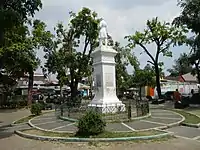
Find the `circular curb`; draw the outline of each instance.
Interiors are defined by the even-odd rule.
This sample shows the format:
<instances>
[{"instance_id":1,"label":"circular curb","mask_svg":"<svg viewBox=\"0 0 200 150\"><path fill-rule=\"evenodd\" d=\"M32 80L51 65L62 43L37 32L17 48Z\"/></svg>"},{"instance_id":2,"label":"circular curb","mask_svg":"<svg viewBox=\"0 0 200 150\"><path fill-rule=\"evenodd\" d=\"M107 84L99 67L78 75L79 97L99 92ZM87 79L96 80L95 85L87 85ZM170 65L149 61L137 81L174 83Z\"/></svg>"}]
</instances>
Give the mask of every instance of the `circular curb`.
<instances>
[{"instance_id":1,"label":"circular curb","mask_svg":"<svg viewBox=\"0 0 200 150\"><path fill-rule=\"evenodd\" d=\"M42 114L51 113L51 112L55 112L55 109L51 109L53 110L44 110Z\"/></svg>"},{"instance_id":2,"label":"circular curb","mask_svg":"<svg viewBox=\"0 0 200 150\"><path fill-rule=\"evenodd\" d=\"M23 124L28 124L28 121L23 123L15 124L17 121L28 117L30 116L25 116L23 117L22 117L14 121L10 124L12 127L14 126L25 125Z\"/></svg>"},{"instance_id":3,"label":"circular curb","mask_svg":"<svg viewBox=\"0 0 200 150\"><path fill-rule=\"evenodd\" d=\"M55 131L41 128L37 126L36 126L30 122L34 119L39 117L41 116L37 116L33 118L28 121L28 124L29 126L42 131L48 132L61 133L75 133L72 131Z\"/></svg>"},{"instance_id":4,"label":"circular curb","mask_svg":"<svg viewBox=\"0 0 200 150\"><path fill-rule=\"evenodd\" d=\"M179 121L175 123L170 124L170 127L172 127L176 126L181 125L182 122L185 121L185 117L182 115L176 112L171 110L166 110L169 111L170 111L182 117L182 120Z\"/></svg>"},{"instance_id":5,"label":"circular curb","mask_svg":"<svg viewBox=\"0 0 200 150\"><path fill-rule=\"evenodd\" d=\"M135 131L146 131L154 129L155 130L163 130L173 127L181 125L181 124L185 119L185 117L180 114L170 110L162 110L165 111L169 111L174 113L182 117L182 119L180 121L166 125L160 126L158 127L145 129L137 130Z\"/></svg>"},{"instance_id":6,"label":"circular curb","mask_svg":"<svg viewBox=\"0 0 200 150\"><path fill-rule=\"evenodd\" d=\"M200 123L196 124L188 123L181 123L181 125L189 127L198 128L200 127ZM200 116L199 116L195 114L190 112L186 112L186 113L191 114L199 118L200 118Z\"/></svg>"},{"instance_id":7,"label":"circular curb","mask_svg":"<svg viewBox=\"0 0 200 150\"><path fill-rule=\"evenodd\" d=\"M78 122L78 119L69 118L69 117L58 116L58 118L65 121L74 122Z\"/></svg>"},{"instance_id":8,"label":"circular curb","mask_svg":"<svg viewBox=\"0 0 200 150\"><path fill-rule=\"evenodd\" d=\"M200 126L200 124L193 124L185 123L181 123L182 126L192 127L195 128L199 128Z\"/></svg>"},{"instance_id":9,"label":"circular curb","mask_svg":"<svg viewBox=\"0 0 200 150\"><path fill-rule=\"evenodd\" d=\"M185 117L180 114L170 110L163 110L165 111L169 111L174 113L182 117L182 120L181 120L177 122L166 125L161 126L152 128L144 129L136 130L136 132L144 131L155 130L160 129L158 130L163 130L167 129L171 127L178 126L185 120ZM28 124L32 127L39 130L48 132L61 133L74 133L74 131L57 131L45 129L39 127L34 125L34 124L31 123L32 120L38 117L39 117L41 116L37 116L29 120ZM79 121L78 120L70 118L59 116L59 119L66 121L75 122ZM131 131L115 131L118 132L133 132ZM150 113L149 113L150 115L152 114ZM145 118L147 118L146 116ZM138 120L140 120L139 118Z\"/></svg>"},{"instance_id":10,"label":"circular curb","mask_svg":"<svg viewBox=\"0 0 200 150\"><path fill-rule=\"evenodd\" d=\"M31 116L29 115L30 116L25 116L18 119L12 122L10 125L10 126L14 127L12 126L17 126L27 124L29 124L28 121L23 123L15 124L17 121L25 118ZM41 114L45 114L50 113L56 111L54 110L48 110L44 112ZM38 116L36 116L30 119L30 120L36 117L40 117Z\"/></svg>"},{"instance_id":11,"label":"circular curb","mask_svg":"<svg viewBox=\"0 0 200 150\"><path fill-rule=\"evenodd\" d=\"M110 138L75 138L77 137L72 138L56 137L44 136L40 136L24 133L20 131L15 131L15 135L16 134L22 137L36 140L47 141L53 141L70 142L92 142L96 141L101 142L114 142L123 141L140 140L149 140L162 138L168 136L173 135L172 133L164 132L166 133L154 135L148 136L129 137Z\"/></svg>"},{"instance_id":12,"label":"circular curb","mask_svg":"<svg viewBox=\"0 0 200 150\"><path fill-rule=\"evenodd\" d=\"M189 127L198 128L200 127L200 123L196 124L189 123L185 123L181 122L180 125ZM199 116L195 114L190 112L184 111L186 113L191 114L199 118L200 118ZM177 112L174 113L178 113L180 115L182 115Z\"/></svg>"},{"instance_id":13,"label":"circular curb","mask_svg":"<svg viewBox=\"0 0 200 150\"><path fill-rule=\"evenodd\" d=\"M74 122L78 122L78 119L69 118L69 117L58 116L59 119L66 121ZM151 115L151 113L147 113L149 114L141 117L139 117L131 118L131 121L141 120L142 119L149 118ZM108 123L112 123L112 122L116 123L116 121L108 121ZM130 121L128 120L121 120L121 122ZM120 122L120 121L119 120L119 122Z\"/></svg>"}]
</instances>

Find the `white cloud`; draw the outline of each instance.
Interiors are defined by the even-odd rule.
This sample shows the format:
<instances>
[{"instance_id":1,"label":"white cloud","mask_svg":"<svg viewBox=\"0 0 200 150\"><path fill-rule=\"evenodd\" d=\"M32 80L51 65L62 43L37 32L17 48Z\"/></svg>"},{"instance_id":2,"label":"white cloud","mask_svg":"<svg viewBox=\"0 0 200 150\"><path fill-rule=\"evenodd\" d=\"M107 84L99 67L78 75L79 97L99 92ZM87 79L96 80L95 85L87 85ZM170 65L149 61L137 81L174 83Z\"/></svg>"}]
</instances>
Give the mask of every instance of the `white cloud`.
<instances>
[{"instance_id":1,"label":"white cloud","mask_svg":"<svg viewBox=\"0 0 200 150\"><path fill-rule=\"evenodd\" d=\"M58 21L63 21L67 25L69 18L68 12L72 10L72 11L77 12L83 7L88 7L93 10L94 10L98 13L99 17L103 17L107 21L108 25L108 32L110 33L114 40L120 41L122 45L126 43L124 36L132 34L137 30L142 31L145 26L146 20L158 16L160 20L165 21L171 21L174 17L178 15L180 10L177 6L177 0L167 0L169 1L163 0L43 0L43 8L40 12L36 14L36 17L46 22L51 31ZM139 53L142 51L137 47L135 50L142 67L143 66L146 65L146 62L149 58L144 54L140 56ZM173 62L172 59L162 57L161 59L165 61L165 68L170 68ZM182 51L182 49L179 52L175 51L173 59L177 58ZM154 47L150 47L154 53ZM183 51L187 51L186 47ZM177 49L172 50L178 50Z\"/></svg>"}]
</instances>

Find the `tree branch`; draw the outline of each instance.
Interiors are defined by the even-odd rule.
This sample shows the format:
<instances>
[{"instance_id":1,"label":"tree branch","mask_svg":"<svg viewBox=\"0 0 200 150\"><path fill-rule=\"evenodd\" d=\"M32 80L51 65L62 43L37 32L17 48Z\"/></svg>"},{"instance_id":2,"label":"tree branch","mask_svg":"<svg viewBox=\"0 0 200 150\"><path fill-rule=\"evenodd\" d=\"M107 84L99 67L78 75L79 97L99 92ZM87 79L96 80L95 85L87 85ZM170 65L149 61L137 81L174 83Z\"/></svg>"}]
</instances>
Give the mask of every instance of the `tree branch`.
<instances>
[{"instance_id":1,"label":"tree branch","mask_svg":"<svg viewBox=\"0 0 200 150\"><path fill-rule=\"evenodd\" d=\"M90 47L89 54L88 52L88 56L89 58L91 54L95 44L92 42L91 41Z\"/></svg>"},{"instance_id":2,"label":"tree branch","mask_svg":"<svg viewBox=\"0 0 200 150\"><path fill-rule=\"evenodd\" d=\"M85 56L86 51L89 43L89 39L87 35L86 37L85 40L84 44L85 42L85 44L83 52L83 56Z\"/></svg>"},{"instance_id":3,"label":"tree branch","mask_svg":"<svg viewBox=\"0 0 200 150\"><path fill-rule=\"evenodd\" d=\"M149 63L153 65L156 65L152 62L150 61L146 61Z\"/></svg>"},{"instance_id":4,"label":"tree branch","mask_svg":"<svg viewBox=\"0 0 200 150\"><path fill-rule=\"evenodd\" d=\"M85 39L85 44L83 52L82 59L86 59L83 57L85 57L87 48L89 43L90 43L89 37L87 35ZM79 79L77 80L80 80L80 78L82 70L84 67L82 63L80 63L80 68L79 66L77 74Z\"/></svg>"},{"instance_id":5,"label":"tree branch","mask_svg":"<svg viewBox=\"0 0 200 150\"><path fill-rule=\"evenodd\" d=\"M137 43L138 45L144 49L144 50L154 63L155 63L155 59L153 57L149 52L146 47L142 44L141 43Z\"/></svg>"},{"instance_id":6,"label":"tree branch","mask_svg":"<svg viewBox=\"0 0 200 150\"><path fill-rule=\"evenodd\" d=\"M160 49L160 45L157 45L157 50L155 60L156 64L158 61L158 60L161 48Z\"/></svg>"},{"instance_id":7,"label":"tree branch","mask_svg":"<svg viewBox=\"0 0 200 150\"><path fill-rule=\"evenodd\" d=\"M154 36L152 36L152 37L155 42L158 47L160 43L159 41L159 38ZM148 25L150 26L148 26L151 33L153 34L154 32L152 26Z\"/></svg>"}]
</instances>

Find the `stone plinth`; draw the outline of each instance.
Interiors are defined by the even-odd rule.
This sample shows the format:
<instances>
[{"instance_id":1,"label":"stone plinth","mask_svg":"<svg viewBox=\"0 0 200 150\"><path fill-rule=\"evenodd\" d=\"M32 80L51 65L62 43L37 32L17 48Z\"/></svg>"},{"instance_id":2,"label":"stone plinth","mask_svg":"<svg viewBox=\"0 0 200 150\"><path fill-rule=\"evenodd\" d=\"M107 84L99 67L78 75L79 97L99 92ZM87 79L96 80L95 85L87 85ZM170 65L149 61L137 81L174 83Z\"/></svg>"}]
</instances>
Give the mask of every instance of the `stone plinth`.
<instances>
[{"instance_id":1,"label":"stone plinth","mask_svg":"<svg viewBox=\"0 0 200 150\"><path fill-rule=\"evenodd\" d=\"M101 46L96 49L92 54L93 60L93 67L94 71L93 73L95 92L95 96L94 98L89 105L89 106L98 108L103 113L114 113L120 111L125 111L125 105L120 101L116 95L116 81L115 64L115 60L114 58L117 53L112 47L106 46Z\"/></svg>"}]
</instances>

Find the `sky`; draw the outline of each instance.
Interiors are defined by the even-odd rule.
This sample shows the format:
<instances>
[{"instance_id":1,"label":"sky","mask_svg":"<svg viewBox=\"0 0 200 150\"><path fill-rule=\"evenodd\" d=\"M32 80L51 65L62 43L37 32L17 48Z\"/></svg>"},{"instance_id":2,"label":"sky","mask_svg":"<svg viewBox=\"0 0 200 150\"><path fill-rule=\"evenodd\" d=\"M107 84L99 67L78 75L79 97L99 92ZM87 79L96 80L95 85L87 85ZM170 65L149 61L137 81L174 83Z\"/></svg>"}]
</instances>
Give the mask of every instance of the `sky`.
<instances>
[{"instance_id":1,"label":"sky","mask_svg":"<svg viewBox=\"0 0 200 150\"><path fill-rule=\"evenodd\" d=\"M180 14L180 9L177 5L177 0L42 0L43 4L43 7L34 17L43 21L47 24L47 29L53 31L53 29L58 22L63 22L67 26L69 19L69 12L71 11L76 12L80 11L82 7L87 7L97 12L99 17L104 18L108 25L108 32L112 37L114 41L119 41L123 47L128 43L124 38L125 36L133 34L137 31L143 31L146 26L146 21L154 17L158 17L159 21L167 21L171 22L174 18ZM167 69L173 65L175 59L179 57L180 53L189 52L189 48L184 46L180 47L175 47L171 48L173 54L173 58L168 58L161 56L159 60L164 62L164 71L167 76ZM146 65L149 58L145 53L141 54L142 50L139 46L133 49L133 50L139 61L142 68ZM45 60L43 58L44 53L40 50L37 55L41 58L43 65ZM148 47L151 53L154 54L155 52L155 47L156 46L152 45ZM132 68L128 66L128 71L132 73ZM37 72L41 72L41 69L38 69Z\"/></svg>"}]
</instances>

